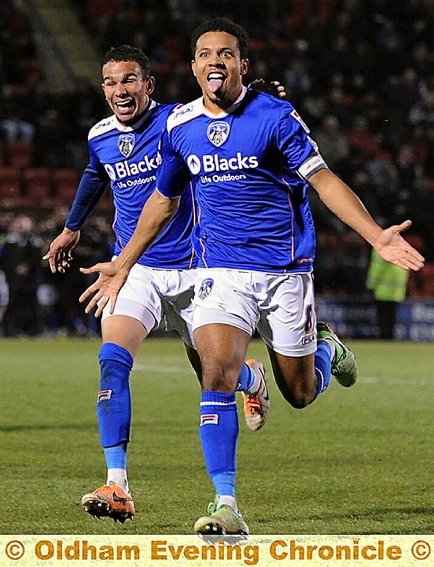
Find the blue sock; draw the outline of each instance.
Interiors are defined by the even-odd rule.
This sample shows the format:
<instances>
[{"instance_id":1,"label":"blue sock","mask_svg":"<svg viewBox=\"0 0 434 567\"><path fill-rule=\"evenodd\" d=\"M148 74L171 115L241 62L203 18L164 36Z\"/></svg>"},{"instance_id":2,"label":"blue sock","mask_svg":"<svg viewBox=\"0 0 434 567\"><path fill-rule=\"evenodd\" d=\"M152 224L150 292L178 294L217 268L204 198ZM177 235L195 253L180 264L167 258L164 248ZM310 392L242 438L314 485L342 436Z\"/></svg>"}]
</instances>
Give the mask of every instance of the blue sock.
<instances>
[{"instance_id":1,"label":"blue sock","mask_svg":"<svg viewBox=\"0 0 434 567\"><path fill-rule=\"evenodd\" d=\"M100 380L100 391L98 395L97 412L101 442L106 460L107 468L126 468L127 450L127 444L129 440L131 421L131 397L129 383L129 378L133 363L133 358L127 350L120 346L113 343L106 343L101 346L99 357L101 375Z\"/></svg>"},{"instance_id":2,"label":"blue sock","mask_svg":"<svg viewBox=\"0 0 434 567\"><path fill-rule=\"evenodd\" d=\"M231 393L212 391L203 391L201 396L200 415L200 427L199 431L206 468L214 486L216 494L235 497L236 451L239 429L237 409L235 398L235 393Z\"/></svg>"},{"instance_id":3,"label":"blue sock","mask_svg":"<svg viewBox=\"0 0 434 567\"><path fill-rule=\"evenodd\" d=\"M319 340L317 344L317 350L315 354L314 367L315 365L315 372L317 379L317 384L316 397L327 389L330 383L331 375L332 347L324 340Z\"/></svg>"},{"instance_id":4,"label":"blue sock","mask_svg":"<svg viewBox=\"0 0 434 567\"><path fill-rule=\"evenodd\" d=\"M250 389L253 385L256 378L255 374L251 368L245 363L244 363L239 376L236 391L246 391Z\"/></svg>"},{"instance_id":5,"label":"blue sock","mask_svg":"<svg viewBox=\"0 0 434 567\"><path fill-rule=\"evenodd\" d=\"M104 447L103 450L105 458L107 469L127 469L127 443L122 443L118 445L111 447Z\"/></svg>"}]
</instances>

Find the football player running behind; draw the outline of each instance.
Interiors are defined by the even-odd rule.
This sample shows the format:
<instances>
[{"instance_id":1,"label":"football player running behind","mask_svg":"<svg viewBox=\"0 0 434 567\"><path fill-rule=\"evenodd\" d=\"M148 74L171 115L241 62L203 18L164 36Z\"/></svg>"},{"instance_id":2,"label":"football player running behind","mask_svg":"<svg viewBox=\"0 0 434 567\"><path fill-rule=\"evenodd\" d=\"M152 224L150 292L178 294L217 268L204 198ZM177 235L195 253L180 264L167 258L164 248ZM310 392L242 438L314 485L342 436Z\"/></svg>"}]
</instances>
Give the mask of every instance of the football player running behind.
<instances>
[{"instance_id":1,"label":"football player running behind","mask_svg":"<svg viewBox=\"0 0 434 567\"><path fill-rule=\"evenodd\" d=\"M120 522L133 518L135 511L127 476L127 448L130 437L132 405L129 380L134 360L144 339L163 321L167 330L175 330L184 342L188 358L201 381L201 365L191 335L195 257L191 240L191 233L195 220L191 188L187 186L173 219L145 254L138 258L119 296L115 310L104 309L102 316L102 343L99 354L100 386L97 402L97 413L100 436L107 468L106 484L83 496L82 503L86 512L97 517L108 516ZM72 252L80 237L80 230L109 184L112 190L115 209L114 229L116 237L114 255L118 255L131 237L145 203L155 188L158 143L168 116L176 105L159 104L150 97L154 89L154 79L151 75L149 59L139 48L124 45L110 49L102 59L102 89L113 115L100 121L90 129L88 140L90 162L83 174L62 233L53 240L44 259L48 261L52 272L63 272L69 267ZM246 424L252 430L258 430L265 424L270 407L262 362L251 358L241 368L238 388L243 393ZM254 82L255 86L281 97L287 96L280 83L269 83L259 80Z\"/></svg>"}]
</instances>

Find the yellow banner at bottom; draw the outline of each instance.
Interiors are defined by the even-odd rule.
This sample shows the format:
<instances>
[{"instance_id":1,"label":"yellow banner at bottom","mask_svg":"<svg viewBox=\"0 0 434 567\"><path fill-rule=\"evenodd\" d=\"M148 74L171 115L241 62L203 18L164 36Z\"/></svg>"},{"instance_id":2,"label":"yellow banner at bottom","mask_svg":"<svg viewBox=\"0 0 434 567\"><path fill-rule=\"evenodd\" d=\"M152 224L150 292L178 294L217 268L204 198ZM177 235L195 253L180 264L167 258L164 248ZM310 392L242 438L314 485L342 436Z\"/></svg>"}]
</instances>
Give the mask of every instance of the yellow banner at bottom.
<instances>
[{"instance_id":1,"label":"yellow banner at bottom","mask_svg":"<svg viewBox=\"0 0 434 567\"><path fill-rule=\"evenodd\" d=\"M415 566L434 567L434 535L373 535L369 536L347 535L289 535L211 536L207 537L151 535L135 536L94 535L90 536L76 535L0 535L0 566L5 567L56 567L77 566L97 567L109 565L115 567L229 567L248 566L271 567L347 567L410 567Z\"/></svg>"}]
</instances>

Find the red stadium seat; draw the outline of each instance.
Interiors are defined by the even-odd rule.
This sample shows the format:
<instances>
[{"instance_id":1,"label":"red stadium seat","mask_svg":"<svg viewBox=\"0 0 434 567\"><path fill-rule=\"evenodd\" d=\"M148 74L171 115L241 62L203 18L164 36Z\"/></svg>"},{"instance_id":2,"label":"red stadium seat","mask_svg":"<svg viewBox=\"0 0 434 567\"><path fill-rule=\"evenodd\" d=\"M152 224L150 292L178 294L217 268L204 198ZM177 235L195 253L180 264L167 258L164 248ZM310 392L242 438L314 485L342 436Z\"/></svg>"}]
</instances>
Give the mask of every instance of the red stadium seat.
<instances>
[{"instance_id":1,"label":"red stadium seat","mask_svg":"<svg viewBox=\"0 0 434 567\"><path fill-rule=\"evenodd\" d=\"M434 298L434 264L427 263L419 272L410 272L408 290L408 298Z\"/></svg>"},{"instance_id":2,"label":"red stadium seat","mask_svg":"<svg viewBox=\"0 0 434 567\"><path fill-rule=\"evenodd\" d=\"M434 298L434 264L427 264L420 271L416 273L417 281L418 279L417 297L426 298Z\"/></svg>"},{"instance_id":3,"label":"red stadium seat","mask_svg":"<svg viewBox=\"0 0 434 567\"><path fill-rule=\"evenodd\" d=\"M13 167L0 167L0 199L2 206L12 206L22 204L22 178L20 169Z\"/></svg>"},{"instance_id":4,"label":"red stadium seat","mask_svg":"<svg viewBox=\"0 0 434 567\"><path fill-rule=\"evenodd\" d=\"M6 163L6 149L5 144L4 146L0 140L0 167L5 167Z\"/></svg>"},{"instance_id":5,"label":"red stadium seat","mask_svg":"<svg viewBox=\"0 0 434 567\"><path fill-rule=\"evenodd\" d=\"M98 210L103 211L108 214L112 214L114 210L112 192L110 188L106 188L106 189L101 198L97 206Z\"/></svg>"},{"instance_id":6,"label":"red stadium seat","mask_svg":"<svg viewBox=\"0 0 434 567\"><path fill-rule=\"evenodd\" d=\"M412 246L422 254L424 254L425 248L425 241L423 237L419 235L415 234L408 234L404 233L403 236Z\"/></svg>"},{"instance_id":7,"label":"red stadium seat","mask_svg":"<svg viewBox=\"0 0 434 567\"><path fill-rule=\"evenodd\" d=\"M56 200L66 204L71 204L76 192L79 180L79 174L73 169L63 168L65 169L55 169L52 174L54 193Z\"/></svg>"},{"instance_id":8,"label":"red stadium seat","mask_svg":"<svg viewBox=\"0 0 434 567\"><path fill-rule=\"evenodd\" d=\"M31 204L38 205L40 201L51 200L51 176L49 168L27 168L23 174L26 200Z\"/></svg>"},{"instance_id":9,"label":"red stadium seat","mask_svg":"<svg viewBox=\"0 0 434 567\"><path fill-rule=\"evenodd\" d=\"M19 141L11 141L7 143L7 153L8 165L12 167L23 169L31 167L33 158L33 153L34 149L32 145L25 142Z\"/></svg>"}]
</instances>

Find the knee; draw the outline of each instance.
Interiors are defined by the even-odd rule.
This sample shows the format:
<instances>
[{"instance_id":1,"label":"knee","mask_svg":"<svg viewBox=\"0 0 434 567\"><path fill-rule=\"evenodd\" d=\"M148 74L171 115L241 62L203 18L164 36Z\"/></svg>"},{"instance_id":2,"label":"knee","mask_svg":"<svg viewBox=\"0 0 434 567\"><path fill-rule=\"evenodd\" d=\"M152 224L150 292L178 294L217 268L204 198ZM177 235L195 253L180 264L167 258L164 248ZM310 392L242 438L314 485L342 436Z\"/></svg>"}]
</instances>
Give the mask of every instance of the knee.
<instances>
[{"instance_id":1,"label":"knee","mask_svg":"<svg viewBox=\"0 0 434 567\"><path fill-rule=\"evenodd\" d=\"M237 373L231 369L220 366L210 366L204 365L203 367L202 386L204 389L224 392L234 392L236 388L238 380L238 373Z\"/></svg>"},{"instance_id":2,"label":"knee","mask_svg":"<svg viewBox=\"0 0 434 567\"><path fill-rule=\"evenodd\" d=\"M307 389L302 387L295 387L293 388L285 388L283 391L281 388L281 392L286 401L295 409L302 409L306 407L313 402L316 396L316 390L311 388Z\"/></svg>"}]
</instances>

